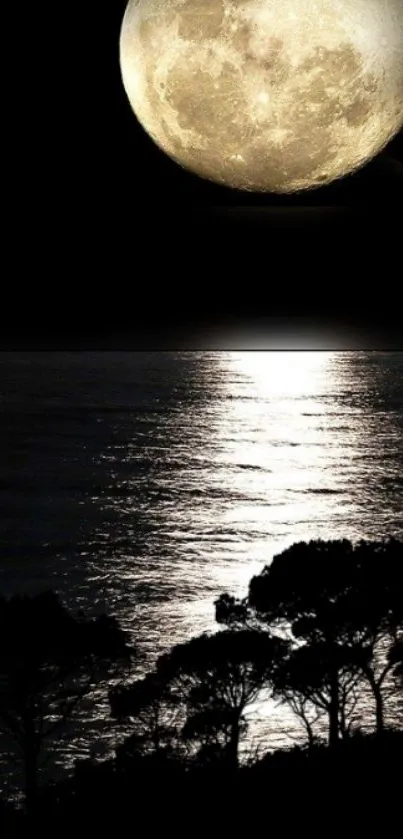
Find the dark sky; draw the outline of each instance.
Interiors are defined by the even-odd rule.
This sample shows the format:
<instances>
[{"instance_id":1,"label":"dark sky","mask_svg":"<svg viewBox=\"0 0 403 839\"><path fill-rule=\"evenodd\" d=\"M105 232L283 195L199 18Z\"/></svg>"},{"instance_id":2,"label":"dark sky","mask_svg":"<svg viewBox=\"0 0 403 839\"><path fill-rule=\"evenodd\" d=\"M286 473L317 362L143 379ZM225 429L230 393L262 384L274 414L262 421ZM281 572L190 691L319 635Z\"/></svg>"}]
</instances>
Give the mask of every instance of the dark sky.
<instances>
[{"instance_id":1,"label":"dark sky","mask_svg":"<svg viewBox=\"0 0 403 839\"><path fill-rule=\"evenodd\" d=\"M304 323L307 333L321 323L329 335L352 324L371 340L399 343L399 326L394 292L403 165L402 133L379 157L355 175L323 189L293 197L279 198L240 193L202 181L174 164L152 142L134 118L121 83L118 56L119 33L126 0L108 0L103 4L88 4L75 0L48 11L25 3L22 15L27 29L27 74L17 91L18 160L15 164L10 217L20 245L12 250L13 276L25 276L28 287L22 296L19 283L10 282L10 304L3 310L2 335L4 344L84 342L97 344L190 343L201 330L205 342L229 322L256 334L256 323L277 323Z\"/></svg>"}]
</instances>

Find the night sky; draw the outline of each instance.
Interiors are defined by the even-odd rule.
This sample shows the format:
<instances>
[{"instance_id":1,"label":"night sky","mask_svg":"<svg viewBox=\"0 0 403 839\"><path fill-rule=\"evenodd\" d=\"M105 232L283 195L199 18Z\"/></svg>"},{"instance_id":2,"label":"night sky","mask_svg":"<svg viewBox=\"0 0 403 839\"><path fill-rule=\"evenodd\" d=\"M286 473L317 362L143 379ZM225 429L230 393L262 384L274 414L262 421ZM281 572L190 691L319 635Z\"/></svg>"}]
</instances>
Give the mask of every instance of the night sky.
<instances>
[{"instance_id":1,"label":"night sky","mask_svg":"<svg viewBox=\"0 0 403 839\"><path fill-rule=\"evenodd\" d=\"M17 150L9 214L22 246L12 247L12 278L26 276L28 288L23 295L13 279L9 284L10 301L2 313L2 343L9 345L84 344L124 346L205 343L229 322L235 330L242 324L251 336L259 324L277 323L278 331L303 320L306 335L320 324L323 332L352 329L371 343L395 346L400 342L395 286L399 245L399 207L403 190L403 132L364 169L327 187L294 196L277 197L239 192L198 179L169 160L150 140L132 113L119 75L119 33L126 1L112 0L101 5L75 0L48 13L27 3L21 19L26 22L28 68L17 90ZM14 128L9 131L14 146Z\"/></svg>"}]
</instances>

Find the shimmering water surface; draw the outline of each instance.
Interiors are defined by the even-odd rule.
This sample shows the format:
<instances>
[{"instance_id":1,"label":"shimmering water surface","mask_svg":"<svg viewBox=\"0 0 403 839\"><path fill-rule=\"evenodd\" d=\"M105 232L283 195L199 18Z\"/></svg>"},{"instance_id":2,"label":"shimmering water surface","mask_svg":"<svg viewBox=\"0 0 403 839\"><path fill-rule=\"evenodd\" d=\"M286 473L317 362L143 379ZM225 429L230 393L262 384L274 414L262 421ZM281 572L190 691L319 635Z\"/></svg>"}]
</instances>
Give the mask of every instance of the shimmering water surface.
<instances>
[{"instance_id":1,"label":"shimmering water surface","mask_svg":"<svg viewBox=\"0 0 403 839\"><path fill-rule=\"evenodd\" d=\"M199 631L215 629L213 599L224 590L243 596L250 577L288 544L312 538L403 538L403 353L339 352L204 352L3 354L0 358L1 396L1 437L0 494L2 507L0 589L5 593L56 588L68 604L90 612L104 608L117 615L151 664L159 651ZM71 756L86 754L89 739L106 749L113 741L100 706L87 709L84 734L59 747ZM271 746L285 743L295 721L278 709L269 717L268 734Z\"/></svg>"}]
</instances>

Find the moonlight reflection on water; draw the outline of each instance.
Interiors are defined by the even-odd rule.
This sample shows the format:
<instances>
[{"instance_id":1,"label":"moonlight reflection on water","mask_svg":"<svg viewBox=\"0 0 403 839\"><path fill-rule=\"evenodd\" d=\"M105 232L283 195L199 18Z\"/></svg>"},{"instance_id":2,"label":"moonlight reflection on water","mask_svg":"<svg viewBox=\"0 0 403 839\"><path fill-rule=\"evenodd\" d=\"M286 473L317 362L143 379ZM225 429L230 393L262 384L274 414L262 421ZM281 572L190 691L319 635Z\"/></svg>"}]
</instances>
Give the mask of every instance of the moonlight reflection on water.
<instances>
[{"instance_id":1,"label":"moonlight reflection on water","mask_svg":"<svg viewBox=\"0 0 403 839\"><path fill-rule=\"evenodd\" d=\"M3 445L1 493L4 511L0 531L2 558L0 588L6 593L55 587L69 606L90 611L105 608L118 616L146 658L142 667L149 667L162 650L201 631L215 629L213 600L224 590L243 597L250 578L290 543L311 539L403 537L402 494L403 354L360 352L225 352L34 354L0 358L4 409L0 419ZM62 760L85 755L92 740L107 750L113 746L114 732L107 720L107 707L103 703L86 709L80 717L81 733L57 747ZM280 711L270 719L270 746L289 744L289 734L295 734L295 719Z\"/></svg>"}]
</instances>

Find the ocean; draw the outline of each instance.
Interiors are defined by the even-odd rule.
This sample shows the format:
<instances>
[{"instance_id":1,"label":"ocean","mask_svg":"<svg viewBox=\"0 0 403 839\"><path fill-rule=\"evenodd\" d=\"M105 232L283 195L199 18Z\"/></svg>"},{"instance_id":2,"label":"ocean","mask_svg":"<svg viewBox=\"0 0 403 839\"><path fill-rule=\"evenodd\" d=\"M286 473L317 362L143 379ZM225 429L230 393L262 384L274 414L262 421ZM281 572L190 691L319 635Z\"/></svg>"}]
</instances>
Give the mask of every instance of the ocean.
<instances>
[{"instance_id":1,"label":"ocean","mask_svg":"<svg viewBox=\"0 0 403 839\"><path fill-rule=\"evenodd\" d=\"M0 491L0 593L9 594L54 588L69 607L93 614L104 609L117 616L143 655L137 671L150 667L160 651L197 633L215 630L214 600L223 590L243 597L250 577L290 544L311 539L382 539L392 536L403 538L403 352L314 352L108 352L1 353L0 358L1 430ZM56 761L62 766L88 754L101 755L111 751L115 735L100 695L81 712L82 729L57 745ZM290 744L290 737L298 737L298 724L284 708L272 708L263 739L268 747Z\"/></svg>"}]
</instances>

